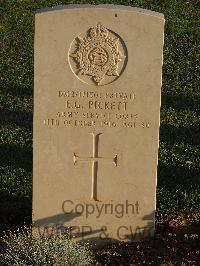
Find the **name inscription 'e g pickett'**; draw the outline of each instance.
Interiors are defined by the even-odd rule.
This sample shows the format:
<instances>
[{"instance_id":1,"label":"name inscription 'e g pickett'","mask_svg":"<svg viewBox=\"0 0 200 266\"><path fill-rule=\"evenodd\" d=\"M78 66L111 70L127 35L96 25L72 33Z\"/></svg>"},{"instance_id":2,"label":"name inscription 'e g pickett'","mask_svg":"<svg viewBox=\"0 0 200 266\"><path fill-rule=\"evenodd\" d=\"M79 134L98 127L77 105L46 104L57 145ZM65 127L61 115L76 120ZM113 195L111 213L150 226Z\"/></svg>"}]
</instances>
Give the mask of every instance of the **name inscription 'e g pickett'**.
<instances>
[{"instance_id":1,"label":"name inscription 'e g pickett'","mask_svg":"<svg viewBox=\"0 0 200 266\"><path fill-rule=\"evenodd\" d=\"M127 109L128 102L124 101L118 101L120 102L112 101L88 101L87 106L86 104L85 108L87 108L90 110L111 110L126 111ZM71 100L67 100L66 103L65 107L68 109L84 109L84 106L78 101L76 99L75 101Z\"/></svg>"}]
</instances>

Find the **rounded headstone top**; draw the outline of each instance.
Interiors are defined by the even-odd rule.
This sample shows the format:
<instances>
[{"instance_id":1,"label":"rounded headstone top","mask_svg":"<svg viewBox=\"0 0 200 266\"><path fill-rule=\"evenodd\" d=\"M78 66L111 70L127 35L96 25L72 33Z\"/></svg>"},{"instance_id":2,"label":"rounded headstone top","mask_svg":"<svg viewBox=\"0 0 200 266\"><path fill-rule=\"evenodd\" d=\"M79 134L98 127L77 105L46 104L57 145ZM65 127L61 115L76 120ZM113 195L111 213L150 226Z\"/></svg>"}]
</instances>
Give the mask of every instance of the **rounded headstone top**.
<instances>
[{"instance_id":1,"label":"rounded headstone top","mask_svg":"<svg viewBox=\"0 0 200 266\"><path fill-rule=\"evenodd\" d=\"M67 5L60 5L52 7L44 8L43 8L36 10L36 13L40 13L56 11L62 10L73 9L85 9L83 8L92 9L98 9L96 8L103 9L115 9L123 11L128 11L132 12L141 13L149 15L158 17L159 18L163 18L164 20L164 15L161 13L149 10L136 7L126 6L122 5L104 4L97 5L83 4L71 4Z\"/></svg>"}]
</instances>

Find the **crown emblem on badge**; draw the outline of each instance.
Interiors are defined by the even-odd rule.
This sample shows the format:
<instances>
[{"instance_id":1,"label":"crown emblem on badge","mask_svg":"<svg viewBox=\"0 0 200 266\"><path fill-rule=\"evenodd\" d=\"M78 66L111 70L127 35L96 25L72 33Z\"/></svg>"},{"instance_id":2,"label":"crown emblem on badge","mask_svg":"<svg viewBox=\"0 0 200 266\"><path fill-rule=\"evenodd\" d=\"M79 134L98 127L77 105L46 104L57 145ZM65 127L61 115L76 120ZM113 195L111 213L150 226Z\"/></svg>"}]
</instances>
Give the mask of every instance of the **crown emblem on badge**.
<instances>
[{"instance_id":1,"label":"crown emblem on badge","mask_svg":"<svg viewBox=\"0 0 200 266\"><path fill-rule=\"evenodd\" d=\"M77 39L75 51L74 51L68 55L73 59L76 64L76 75L89 76L93 83L97 85L101 85L102 81L104 80L106 76L115 76L115 77L119 76L118 69L120 61L125 57L119 50L119 38L114 38L111 36L109 36L110 31L100 23L97 23L97 26L89 29L87 33L86 37L77 37Z\"/></svg>"}]
</instances>

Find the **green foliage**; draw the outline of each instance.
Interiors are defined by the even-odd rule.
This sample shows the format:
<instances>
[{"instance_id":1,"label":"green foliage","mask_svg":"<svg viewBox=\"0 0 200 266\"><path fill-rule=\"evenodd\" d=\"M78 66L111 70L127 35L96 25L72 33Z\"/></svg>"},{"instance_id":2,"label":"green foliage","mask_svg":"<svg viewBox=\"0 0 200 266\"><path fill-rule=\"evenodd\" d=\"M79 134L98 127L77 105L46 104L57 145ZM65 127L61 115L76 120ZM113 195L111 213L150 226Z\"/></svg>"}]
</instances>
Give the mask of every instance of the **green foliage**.
<instances>
[{"instance_id":1,"label":"green foliage","mask_svg":"<svg viewBox=\"0 0 200 266\"><path fill-rule=\"evenodd\" d=\"M164 13L166 21L165 34L162 99L158 179L157 207L158 211L175 210L200 211L200 105L200 59L199 47L200 35L199 27L200 21L200 2L195 0L127 0L89 1L33 0L9 0L0 2L0 34L1 42L0 51L1 65L0 88L0 168L0 197L2 201L1 211L10 198L11 206L15 201L14 208L18 201L20 207L25 200L30 202L31 196L32 162L32 122L33 100L33 73L34 13L36 9L63 4L82 4L86 3L95 4L118 4L135 6L145 8Z\"/></svg>"},{"instance_id":2,"label":"green foliage","mask_svg":"<svg viewBox=\"0 0 200 266\"><path fill-rule=\"evenodd\" d=\"M41 237L32 235L31 228L24 227L22 231L18 229L15 233L11 231L6 233L2 239L3 242L6 246L5 252L0 255L0 262L8 266L45 266L49 265L66 266L87 266L92 265L93 259L92 255L87 246L80 245L66 237L66 236L62 234L52 235L48 237Z\"/></svg>"}]
</instances>

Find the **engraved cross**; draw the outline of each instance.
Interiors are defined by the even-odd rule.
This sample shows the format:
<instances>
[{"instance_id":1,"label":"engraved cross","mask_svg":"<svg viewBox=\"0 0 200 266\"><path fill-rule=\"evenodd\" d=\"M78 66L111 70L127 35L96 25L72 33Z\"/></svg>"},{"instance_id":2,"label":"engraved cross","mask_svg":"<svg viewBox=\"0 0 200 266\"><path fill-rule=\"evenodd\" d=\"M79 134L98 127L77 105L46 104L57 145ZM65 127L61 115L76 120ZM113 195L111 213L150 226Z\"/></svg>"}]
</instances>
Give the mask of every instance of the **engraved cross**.
<instances>
[{"instance_id":1,"label":"engraved cross","mask_svg":"<svg viewBox=\"0 0 200 266\"><path fill-rule=\"evenodd\" d=\"M113 163L116 167L117 165L117 155L116 155L113 157L102 157L98 155L99 137L102 133L94 134L96 133L90 133L93 137L93 149L92 156L90 157L81 157L74 153L74 158L73 156L74 161L74 165L78 164L78 162L92 162L92 186L91 195L91 199L97 201L97 181L98 163L100 162L109 163Z\"/></svg>"}]
</instances>

